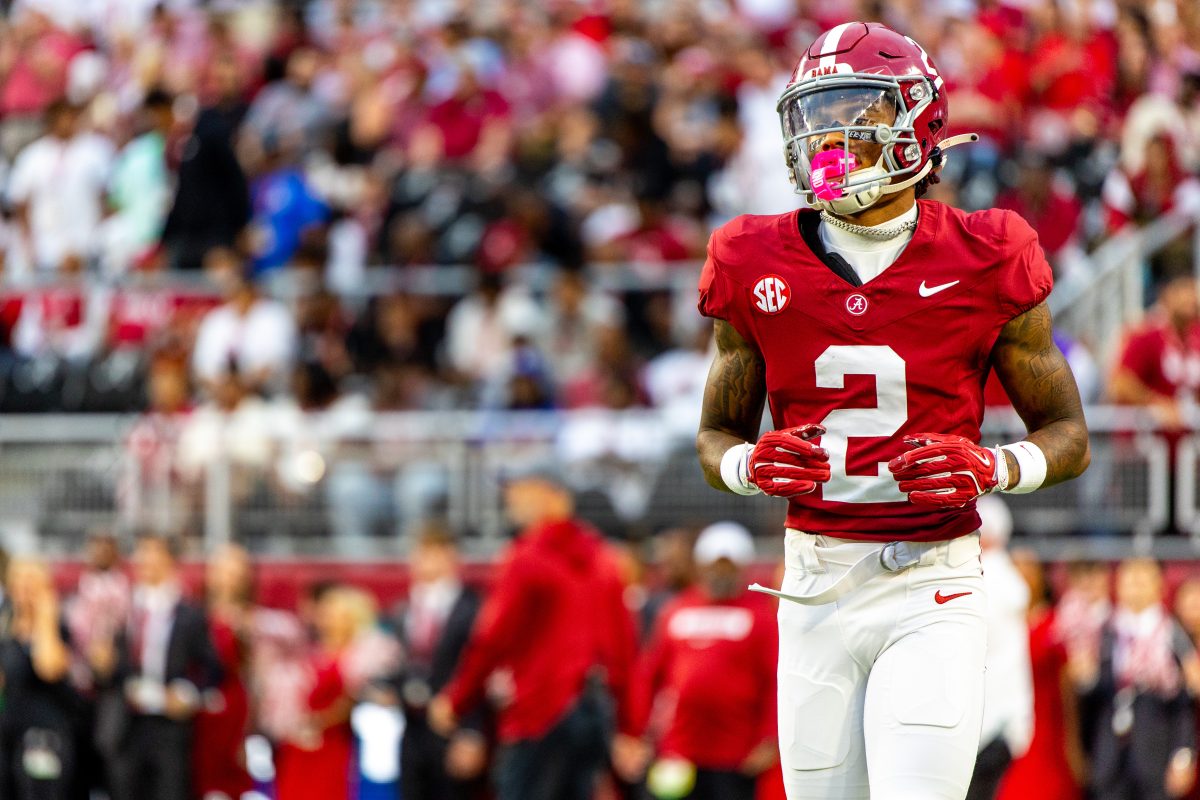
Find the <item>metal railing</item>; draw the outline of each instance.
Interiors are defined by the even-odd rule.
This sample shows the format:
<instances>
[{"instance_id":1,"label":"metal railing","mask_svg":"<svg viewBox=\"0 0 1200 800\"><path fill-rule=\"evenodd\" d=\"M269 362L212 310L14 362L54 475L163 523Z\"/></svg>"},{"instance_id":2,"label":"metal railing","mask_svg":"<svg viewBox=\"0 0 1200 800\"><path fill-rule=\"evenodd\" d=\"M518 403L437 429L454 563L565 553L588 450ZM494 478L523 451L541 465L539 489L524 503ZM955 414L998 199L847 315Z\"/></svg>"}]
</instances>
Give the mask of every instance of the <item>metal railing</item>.
<instances>
[{"instance_id":1,"label":"metal railing","mask_svg":"<svg viewBox=\"0 0 1200 800\"><path fill-rule=\"evenodd\" d=\"M1129 225L1113 236L1086 259L1087 266L1061 280L1050 297L1049 304L1055 318L1056 327L1088 345L1102 365L1111 363L1120 336L1127 327L1140 321L1146 311L1147 260L1191 231L1195 272L1200 277L1200 228L1194 215L1174 211L1143 227Z\"/></svg>"},{"instance_id":2,"label":"metal railing","mask_svg":"<svg viewBox=\"0 0 1200 800\"><path fill-rule=\"evenodd\" d=\"M743 498L712 490L704 481L695 458L691 433L665 414L654 412L464 413L372 414L352 429L326 435L330 420L310 417L288 431L218 422L175 421L119 416L0 416L0 541L8 547L53 555L74 554L88 532L103 527L129 536L144 526L183 534L203 549L234 539L267 556L401 557L422 525L437 518L461 536L469 553L485 557L500 548L508 531L502 508L502 478L507 471L532 461L555 464L577 490L581 513L614 537L640 538L664 527L733 519L748 525L770 547L778 543L785 505L768 497ZM1028 495L1007 497L1020 535L1050 553L1082 553L1089 549L1183 547L1177 538L1165 537L1174 503L1176 525L1190 532L1200 554L1200 495L1196 486L1200 436L1185 438L1179 445L1173 494L1171 442L1147 417L1130 409L1090 408L1093 464L1082 479ZM1015 416L994 416L985 425L985 442L1019 440L1024 430Z\"/></svg>"}]
</instances>

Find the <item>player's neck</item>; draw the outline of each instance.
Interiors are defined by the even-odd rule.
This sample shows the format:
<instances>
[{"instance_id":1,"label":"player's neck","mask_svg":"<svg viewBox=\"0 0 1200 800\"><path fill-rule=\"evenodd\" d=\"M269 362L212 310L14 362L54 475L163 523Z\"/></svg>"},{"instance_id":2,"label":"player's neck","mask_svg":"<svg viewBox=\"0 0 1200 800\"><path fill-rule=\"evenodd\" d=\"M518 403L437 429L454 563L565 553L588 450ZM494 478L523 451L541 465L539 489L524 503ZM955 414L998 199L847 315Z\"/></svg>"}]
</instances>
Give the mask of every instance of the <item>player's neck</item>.
<instances>
[{"instance_id":1,"label":"player's neck","mask_svg":"<svg viewBox=\"0 0 1200 800\"><path fill-rule=\"evenodd\" d=\"M871 227L881 225L903 215L912 209L916 203L915 194L910 191L894 195L883 203L875 205L857 214L842 217L854 224Z\"/></svg>"}]
</instances>

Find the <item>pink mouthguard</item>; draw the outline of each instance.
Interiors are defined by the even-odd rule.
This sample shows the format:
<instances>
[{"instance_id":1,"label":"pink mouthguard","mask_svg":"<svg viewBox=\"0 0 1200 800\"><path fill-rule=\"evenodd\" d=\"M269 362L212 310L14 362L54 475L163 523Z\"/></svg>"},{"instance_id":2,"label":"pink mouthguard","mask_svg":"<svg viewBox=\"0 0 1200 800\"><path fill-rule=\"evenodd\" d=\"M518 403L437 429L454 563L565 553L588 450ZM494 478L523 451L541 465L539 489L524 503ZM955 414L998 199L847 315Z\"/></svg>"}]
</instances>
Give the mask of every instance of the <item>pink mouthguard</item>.
<instances>
[{"instance_id":1,"label":"pink mouthguard","mask_svg":"<svg viewBox=\"0 0 1200 800\"><path fill-rule=\"evenodd\" d=\"M856 161L852 152L847 158L844 149L822 151L811 159L810 184L816 198L828 201L839 199L845 195L841 187L842 179L856 168Z\"/></svg>"}]
</instances>

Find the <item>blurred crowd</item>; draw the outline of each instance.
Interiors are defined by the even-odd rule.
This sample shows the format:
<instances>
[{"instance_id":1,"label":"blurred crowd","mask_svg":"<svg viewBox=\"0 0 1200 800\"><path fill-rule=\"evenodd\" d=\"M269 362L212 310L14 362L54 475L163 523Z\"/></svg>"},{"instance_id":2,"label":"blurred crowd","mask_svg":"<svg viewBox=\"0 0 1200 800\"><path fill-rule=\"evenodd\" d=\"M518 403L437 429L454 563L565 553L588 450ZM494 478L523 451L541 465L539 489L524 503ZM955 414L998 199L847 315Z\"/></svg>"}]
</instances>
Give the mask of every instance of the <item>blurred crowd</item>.
<instances>
[{"instance_id":1,"label":"blurred crowd","mask_svg":"<svg viewBox=\"0 0 1200 800\"><path fill-rule=\"evenodd\" d=\"M1089 251L1119 228L1196 207L1200 136L1200 11L1188 0L934 0L876 3L859 0L616 0L468 3L451 0L102 0L10 0L0 32L0 172L4 290L0 311L0 411L130 410L165 401L144 392L145 376L175 372L174 403L221 402L230 383L246 395L286 395L317 409L351 396L383 409L692 406L704 374L705 334L689 293L710 228L740 212L782 212L797 206L782 163L775 102L799 53L823 28L854 18L882 19L919 40L935 59L950 88L953 129L982 133L982 141L952 158L932 196L969 208L997 204L1018 210L1034 225L1061 279L1087 280ZM1156 277L1170 277L1191 263L1183 241L1155 260ZM421 265L435 265L436 283L404 282Z\"/></svg>"},{"instance_id":2,"label":"blurred crowd","mask_svg":"<svg viewBox=\"0 0 1200 800\"><path fill-rule=\"evenodd\" d=\"M328 580L301 583L294 606L269 608L258 599L258 569L246 551L230 544L211 555L189 583L173 539L149 533L137 538L126 564L119 541L105 533L90 537L81 573L56 576L36 558L13 558L5 567L0 622L0 794L14 800L376 800L781 800L775 702L777 634L774 600L747 590L749 580L778 581L780 569L758 555L749 530L734 522L665 530L637 547L607 539L577 517L576 498L552 469L536 468L512 475L505 484L506 511L518 534L503 557L484 571L466 569L446 528L430 523L416 540L404 576L389 576L390 606L366 589ZM1060 800L1200 797L1196 784L1200 686L1200 576L1141 557L1111 564L1078 560L1052 567L1010 541L1012 518L1001 500L981 502L983 561L990 606L987 708L970 800Z\"/></svg>"}]
</instances>

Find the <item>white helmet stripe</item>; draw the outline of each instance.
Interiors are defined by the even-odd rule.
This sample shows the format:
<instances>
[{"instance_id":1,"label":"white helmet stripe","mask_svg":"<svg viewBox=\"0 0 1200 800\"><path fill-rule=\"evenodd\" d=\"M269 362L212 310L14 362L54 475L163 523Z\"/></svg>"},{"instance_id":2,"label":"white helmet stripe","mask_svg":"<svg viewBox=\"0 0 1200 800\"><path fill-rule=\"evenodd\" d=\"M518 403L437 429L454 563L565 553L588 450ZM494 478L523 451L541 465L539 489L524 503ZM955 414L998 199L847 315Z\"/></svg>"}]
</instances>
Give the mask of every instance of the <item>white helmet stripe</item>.
<instances>
[{"instance_id":1,"label":"white helmet stripe","mask_svg":"<svg viewBox=\"0 0 1200 800\"><path fill-rule=\"evenodd\" d=\"M844 31L858 23L843 23L831 29L824 39L821 50L821 58L818 66L822 68L828 67L832 67L835 62L835 57L833 54L840 48L840 40Z\"/></svg>"}]
</instances>

